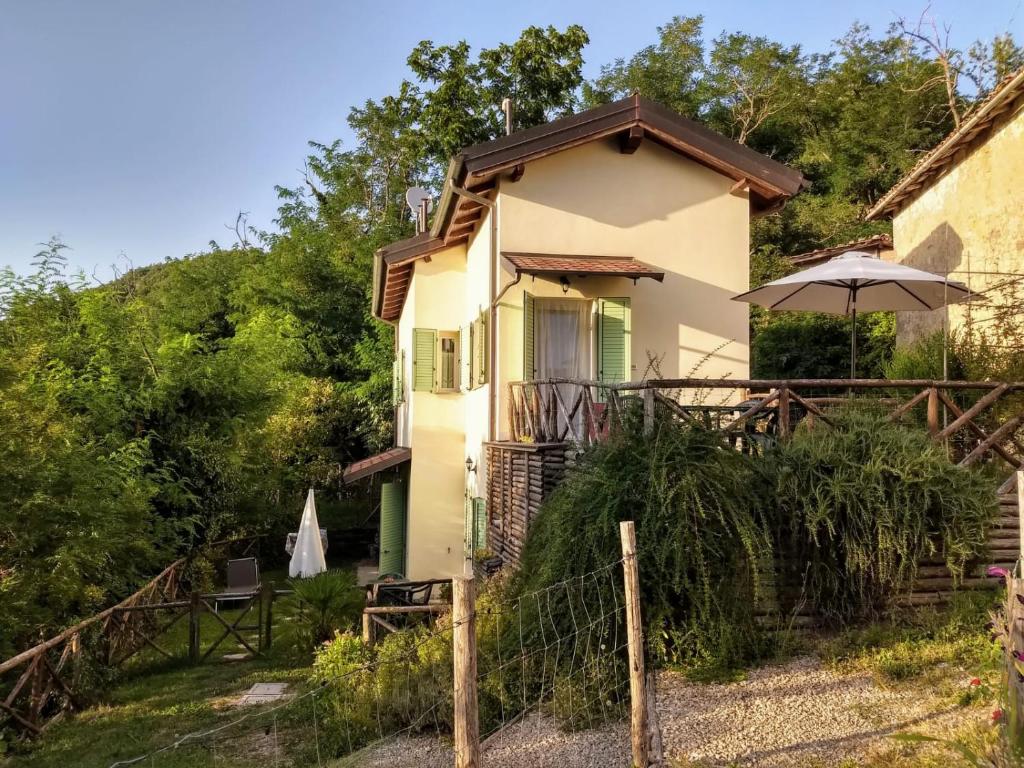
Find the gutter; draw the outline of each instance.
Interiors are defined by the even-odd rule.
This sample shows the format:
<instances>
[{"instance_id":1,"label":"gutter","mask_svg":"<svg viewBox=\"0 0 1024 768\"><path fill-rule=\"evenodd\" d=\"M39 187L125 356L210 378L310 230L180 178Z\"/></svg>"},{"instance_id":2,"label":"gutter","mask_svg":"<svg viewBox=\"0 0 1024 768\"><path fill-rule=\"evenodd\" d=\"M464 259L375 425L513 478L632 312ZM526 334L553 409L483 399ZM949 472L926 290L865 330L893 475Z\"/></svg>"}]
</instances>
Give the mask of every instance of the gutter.
<instances>
[{"instance_id":1,"label":"gutter","mask_svg":"<svg viewBox=\"0 0 1024 768\"><path fill-rule=\"evenodd\" d=\"M499 268L497 239L498 233L497 210L497 187L495 193L495 200L490 200L467 189L457 186L454 181L455 174L462 161L461 156L452 160L449 170L448 182L442 195L440 211L444 211L453 196L463 197L487 208L490 214L489 261L488 351L489 392L488 397L488 441L496 440L496 395L498 390L496 376L497 342L497 277ZM435 220L435 227L439 230L442 217L438 216Z\"/></svg>"}]
</instances>

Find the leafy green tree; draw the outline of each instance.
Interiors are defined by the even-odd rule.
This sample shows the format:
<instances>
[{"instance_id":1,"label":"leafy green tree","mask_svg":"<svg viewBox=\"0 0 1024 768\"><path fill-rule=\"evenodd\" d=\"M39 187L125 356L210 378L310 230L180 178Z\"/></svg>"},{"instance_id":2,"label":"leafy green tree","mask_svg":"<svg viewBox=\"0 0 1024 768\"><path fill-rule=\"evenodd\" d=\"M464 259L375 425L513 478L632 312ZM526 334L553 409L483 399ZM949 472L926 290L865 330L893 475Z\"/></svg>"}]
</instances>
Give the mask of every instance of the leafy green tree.
<instances>
[{"instance_id":1,"label":"leafy green tree","mask_svg":"<svg viewBox=\"0 0 1024 768\"><path fill-rule=\"evenodd\" d=\"M703 80L705 66L704 61L703 16L676 16L663 26L657 28L658 42L642 49L629 58L618 58L613 63L602 66L599 77L585 84L583 90L585 102L591 106L616 100L637 93L688 117L697 118L704 112L706 97Z\"/></svg>"}]
</instances>

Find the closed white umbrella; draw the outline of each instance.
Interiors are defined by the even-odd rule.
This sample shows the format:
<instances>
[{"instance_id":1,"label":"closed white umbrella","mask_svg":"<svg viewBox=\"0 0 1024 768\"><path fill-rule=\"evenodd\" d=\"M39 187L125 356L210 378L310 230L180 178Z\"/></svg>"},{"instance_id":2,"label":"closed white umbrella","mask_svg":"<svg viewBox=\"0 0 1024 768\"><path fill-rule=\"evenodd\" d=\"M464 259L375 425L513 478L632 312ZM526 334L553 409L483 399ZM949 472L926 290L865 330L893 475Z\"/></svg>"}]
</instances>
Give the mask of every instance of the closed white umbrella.
<instances>
[{"instance_id":1,"label":"closed white umbrella","mask_svg":"<svg viewBox=\"0 0 1024 768\"><path fill-rule=\"evenodd\" d=\"M314 499L314 493L311 488L308 493L295 544L289 566L289 577L293 578L298 577L304 578L314 576L326 570L326 564Z\"/></svg>"},{"instance_id":2,"label":"closed white umbrella","mask_svg":"<svg viewBox=\"0 0 1024 768\"><path fill-rule=\"evenodd\" d=\"M779 310L798 310L847 315L852 317L851 358L851 378L856 376L856 311L932 310L965 300L971 293L967 286L942 276L900 264L884 261L868 253L849 251L822 264L771 282L733 298L737 300Z\"/></svg>"}]
</instances>

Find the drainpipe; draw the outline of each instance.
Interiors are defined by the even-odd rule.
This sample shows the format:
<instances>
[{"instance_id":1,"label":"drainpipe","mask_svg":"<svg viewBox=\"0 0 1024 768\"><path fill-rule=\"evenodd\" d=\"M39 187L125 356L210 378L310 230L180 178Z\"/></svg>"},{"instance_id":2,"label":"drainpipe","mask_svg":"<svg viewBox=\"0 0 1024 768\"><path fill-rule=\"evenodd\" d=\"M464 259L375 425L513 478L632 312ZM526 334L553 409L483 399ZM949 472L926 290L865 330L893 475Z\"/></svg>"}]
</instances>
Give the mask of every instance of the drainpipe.
<instances>
[{"instance_id":1,"label":"drainpipe","mask_svg":"<svg viewBox=\"0 0 1024 768\"><path fill-rule=\"evenodd\" d=\"M496 402L497 387L496 374L496 362L497 352L496 345L497 293L498 265L497 242L498 228L496 199L493 201L467 189L459 187L453 183L449 186L453 193L486 207L489 211L490 229L489 290L488 330L489 344L488 365L490 390L488 400L488 441L496 440L496 417L497 413Z\"/></svg>"}]
</instances>

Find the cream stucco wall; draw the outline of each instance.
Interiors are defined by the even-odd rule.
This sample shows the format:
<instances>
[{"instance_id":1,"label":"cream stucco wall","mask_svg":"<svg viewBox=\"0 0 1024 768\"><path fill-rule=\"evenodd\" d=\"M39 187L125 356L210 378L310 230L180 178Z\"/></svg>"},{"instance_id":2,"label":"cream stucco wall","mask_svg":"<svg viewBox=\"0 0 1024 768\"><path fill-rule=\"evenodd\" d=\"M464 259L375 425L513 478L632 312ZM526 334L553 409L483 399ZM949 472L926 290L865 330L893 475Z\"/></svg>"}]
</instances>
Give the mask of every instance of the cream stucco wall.
<instances>
[{"instance_id":1,"label":"cream stucco wall","mask_svg":"<svg viewBox=\"0 0 1024 768\"><path fill-rule=\"evenodd\" d=\"M898 260L908 265L940 273L949 273L951 279L968 283L973 291L982 291L1024 273L1024 195L1020 182L1024 175L1024 106L1023 102L1012 117L943 176L917 196L893 221L894 243ZM941 329L944 310L933 312L906 312L898 314L898 341L908 343L921 336ZM986 332L995 326L987 320L992 313L977 304L969 303L949 308L950 328ZM1000 296L1003 291L995 290L995 302L1017 302L1022 294Z\"/></svg>"},{"instance_id":2,"label":"cream stucco wall","mask_svg":"<svg viewBox=\"0 0 1024 768\"><path fill-rule=\"evenodd\" d=\"M488 372L500 395L509 381L522 379L523 292L561 298L629 297L631 301L631 377L652 376L648 355L655 356L661 377L686 376L706 354L715 353L696 375L745 378L748 374L748 306L729 300L748 287L749 209L746 196L729 194L733 181L647 141L635 153L623 156L613 142L596 142L530 163L519 182L502 179L497 192L498 251L633 256L666 272L665 282L611 278L574 279L566 295L557 281L526 276L504 294L498 309L497 370ZM397 341L406 354L406 404L399 409L398 442L412 448L407 531L407 577L418 578L449 576L463 572L464 513L467 496L483 496L486 485L483 445L488 436L488 385L453 394L411 392L413 328L458 331L489 307L491 258L490 216L487 212L469 243L416 262L414 276L398 326ZM505 437L505 397L499 397L498 439ZM497 289L511 283L514 276L501 269ZM466 473L466 458L473 459L477 471Z\"/></svg>"},{"instance_id":3,"label":"cream stucco wall","mask_svg":"<svg viewBox=\"0 0 1024 768\"><path fill-rule=\"evenodd\" d=\"M399 410L399 424L405 431L407 446L413 449L409 480L406 535L406 575L411 578L445 577L463 572L463 557L465 468L464 463L466 438L463 396L459 393L441 394L412 390L412 329L457 330L462 320L461 298L466 294L466 260L464 247L455 247L418 262L398 327L399 348L405 351L406 366L405 375L406 402Z\"/></svg>"},{"instance_id":4,"label":"cream stucco wall","mask_svg":"<svg viewBox=\"0 0 1024 768\"><path fill-rule=\"evenodd\" d=\"M614 141L593 143L531 163L520 181L500 185L499 239L501 251L634 257L666 272L664 281L588 277L570 281L569 298L630 297L631 307L631 379L687 377L707 354L715 352L694 376L746 378L749 374L748 306L730 299L749 288L749 204L745 196L729 194L733 181L652 142L644 142L633 155L622 154ZM558 281L526 276L504 294L499 311L500 351L498 391L504 393L506 382L522 379L522 311L524 290L538 296L564 296ZM503 270L502 285L512 282L513 276ZM505 430L506 415L503 407L498 426Z\"/></svg>"}]
</instances>

